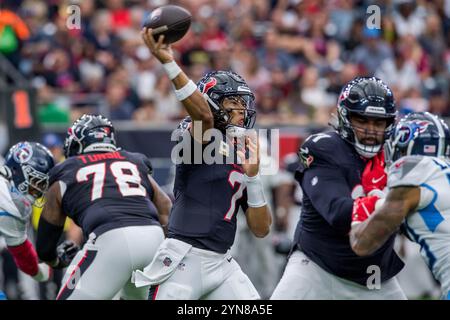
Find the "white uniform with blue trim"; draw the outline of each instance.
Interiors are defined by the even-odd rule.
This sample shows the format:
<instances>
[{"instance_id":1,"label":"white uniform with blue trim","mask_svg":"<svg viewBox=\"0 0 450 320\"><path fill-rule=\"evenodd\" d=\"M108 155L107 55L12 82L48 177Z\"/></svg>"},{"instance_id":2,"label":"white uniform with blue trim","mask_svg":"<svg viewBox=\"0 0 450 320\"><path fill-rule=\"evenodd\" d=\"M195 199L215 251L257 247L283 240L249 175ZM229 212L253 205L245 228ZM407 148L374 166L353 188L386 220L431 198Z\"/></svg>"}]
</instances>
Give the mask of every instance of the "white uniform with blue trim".
<instances>
[{"instance_id":1,"label":"white uniform with blue trim","mask_svg":"<svg viewBox=\"0 0 450 320\"><path fill-rule=\"evenodd\" d=\"M7 180L4 177L0 176L0 236L4 236L7 246L16 246L24 243L27 238L27 223L32 211L32 203L24 196Z\"/></svg>"},{"instance_id":2,"label":"white uniform with blue trim","mask_svg":"<svg viewBox=\"0 0 450 320\"><path fill-rule=\"evenodd\" d=\"M420 202L415 212L407 217L404 224L408 237L419 244L421 248L421 254L435 277L440 282L444 299L450 299L450 160L445 160L441 158L422 156L406 156L396 161L389 169L388 188L404 186L420 186Z\"/></svg>"}]
</instances>

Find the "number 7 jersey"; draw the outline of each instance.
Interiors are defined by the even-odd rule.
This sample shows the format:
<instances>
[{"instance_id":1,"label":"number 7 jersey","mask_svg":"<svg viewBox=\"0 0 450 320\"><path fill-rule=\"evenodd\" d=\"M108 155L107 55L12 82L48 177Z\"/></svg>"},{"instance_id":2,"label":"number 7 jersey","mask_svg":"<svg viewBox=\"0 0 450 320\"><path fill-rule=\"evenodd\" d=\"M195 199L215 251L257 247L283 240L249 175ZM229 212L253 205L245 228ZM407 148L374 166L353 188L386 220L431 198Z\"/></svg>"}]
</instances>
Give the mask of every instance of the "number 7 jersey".
<instances>
[{"instance_id":1,"label":"number 7 jersey","mask_svg":"<svg viewBox=\"0 0 450 320\"><path fill-rule=\"evenodd\" d=\"M148 177L152 170L150 160L142 154L128 152L124 150L107 153L92 153L71 157L59 164L50 171L50 185L60 182L62 195L62 206L63 212L82 228L85 238L93 231L97 236L107 231L121 227L159 224L156 208L151 200L153 196L153 190Z\"/></svg>"},{"instance_id":2,"label":"number 7 jersey","mask_svg":"<svg viewBox=\"0 0 450 320\"><path fill-rule=\"evenodd\" d=\"M440 158L423 156L406 156L396 161L389 169L388 187L415 186L420 187L420 200L416 212L409 214L403 225L409 238L419 244L421 248L421 254L434 276L441 284L442 289L444 293L444 298L450 299L450 163Z\"/></svg>"}]
</instances>

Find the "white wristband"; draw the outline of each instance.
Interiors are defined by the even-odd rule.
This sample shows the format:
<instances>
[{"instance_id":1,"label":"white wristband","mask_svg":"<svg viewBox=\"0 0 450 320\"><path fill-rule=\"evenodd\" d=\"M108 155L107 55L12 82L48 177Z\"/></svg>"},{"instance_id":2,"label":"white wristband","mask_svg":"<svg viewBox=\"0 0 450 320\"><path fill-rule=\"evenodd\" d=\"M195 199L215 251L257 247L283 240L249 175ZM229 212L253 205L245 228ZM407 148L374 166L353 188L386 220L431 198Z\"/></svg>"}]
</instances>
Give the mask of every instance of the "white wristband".
<instances>
[{"instance_id":1,"label":"white wristband","mask_svg":"<svg viewBox=\"0 0 450 320\"><path fill-rule=\"evenodd\" d=\"M268 203L266 201L262 183L262 182L258 173L257 175L252 177L248 177L247 175L244 175L245 179L245 183L247 187L247 195L248 199L247 202L249 207L253 207L255 208L264 206Z\"/></svg>"},{"instance_id":2,"label":"white wristband","mask_svg":"<svg viewBox=\"0 0 450 320\"><path fill-rule=\"evenodd\" d=\"M183 101L184 100L194 93L197 89L197 87L193 81L191 80L189 80L189 81L185 86L178 90L175 90L175 93L176 97L179 101Z\"/></svg>"},{"instance_id":3,"label":"white wristband","mask_svg":"<svg viewBox=\"0 0 450 320\"><path fill-rule=\"evenodd\" d=\"M47 264L43 263L39 263L38 266L38 272L36 275L32 276L33 279L38 282L44 282L49 280L51 273L50 267Z\"/></svg>"},{"instance_id":4,"label":"white wristband","mask_svg":"<svg viewBox=\"0 0 450 320\"><path fill-rule=\"evenodd\" d=\"M172 62L166 63L162 65L164 69L170 80L172 80L175 78L180 74L182 70L181 69L175 61L170 61Z\"/></svg>"}]
</instances>

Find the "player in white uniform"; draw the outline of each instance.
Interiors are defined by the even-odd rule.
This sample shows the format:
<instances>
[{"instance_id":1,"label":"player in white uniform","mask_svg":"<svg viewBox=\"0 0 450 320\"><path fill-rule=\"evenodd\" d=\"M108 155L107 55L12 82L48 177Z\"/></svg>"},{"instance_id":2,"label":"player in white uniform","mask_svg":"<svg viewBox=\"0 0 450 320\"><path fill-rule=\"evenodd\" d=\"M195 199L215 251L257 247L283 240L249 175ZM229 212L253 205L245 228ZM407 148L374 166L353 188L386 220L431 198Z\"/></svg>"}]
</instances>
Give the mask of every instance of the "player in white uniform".
<instances>
[{"instance_id":1,"label":"player in white uniform","mask_svg":"<svg viewBox=\"0 0 450 320\"><path fill-rule=\"evenodd\" d=\"M441 285L443 299L450 299L450 161L448 157L450 150L450 131L446 124L436 116L426 112L409 114L396 125L395 133L387 145L386 152L387 159L395 162L390 165L388 173L388 185L389 191L386 198L375 196L365 207L365 211L353 212L350 239L353 250L359 255L367 255L373 252L382 245L391 234L397 231L400 226L405 231L408 238L420 245L422 255L435 278Z\"/></svg>"},{"instance_id":2,"label":"player in white uniform","mask_svg":"<svg viewBox=\"0 0 450 320\"><path fill-rule=\"evenodd\" d=\"M48 149L38 143L30 142L21 142L11 147L7 155L5 165L0 166L0 236L4 237L8 250L12 255L19 269L32 277L37 281L47 281L51 271L48 265L44 263L39 263L35 249L31 243L27 238L27 226L35 199L40 198L46 190L48 183L48 172L54 165L53 157Z\"/></svg>"}]
</instances>

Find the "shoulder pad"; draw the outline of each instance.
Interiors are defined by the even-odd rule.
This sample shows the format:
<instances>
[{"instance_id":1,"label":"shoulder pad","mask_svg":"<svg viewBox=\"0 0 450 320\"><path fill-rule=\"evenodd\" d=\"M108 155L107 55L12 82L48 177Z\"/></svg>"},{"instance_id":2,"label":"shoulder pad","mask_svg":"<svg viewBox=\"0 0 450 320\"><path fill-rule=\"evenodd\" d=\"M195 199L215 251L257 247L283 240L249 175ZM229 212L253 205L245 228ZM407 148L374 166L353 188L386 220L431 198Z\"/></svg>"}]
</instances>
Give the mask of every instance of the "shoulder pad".
<instances>
[{"instance_id":1,"label":"shoulder pad","mask_svg":"<svg viewBox=\"0 0 450 320\"><path fill-rule=\"evenodd\" d=\"M304 169L308 168L314 163L332 163L336 162L333 159L334 154L333 150L335 150L338 142L333 132L327 132L325 133L320 133L309 136L302 145L299 151L300 166Z\"/></svg>"},{"instance_id":2,"label":"shoulder pad","mask_svg":"<svg viewBox=\"0 0 450 320\"><path fill-rule=\"evenodd\" d=\"M69 166L74 163L76 162L76 157L70 157L68 158L62 162L57 164L50 170L49 175L49 186L50 186L55 182L61 179L64 174L70 171Z\"/></svg>"},{"instance_id":3,"label":"shoulder pad","mask_svg":"<svg viewBox=\"0 0 450 320\"><path fill-rule=\"evenodd\" d=\"M188 116L189 117L184 118L179 124L177 128L178 129L183 130L187 130L191 124L192 123L192 119Z\"/></svg>"},{"instance_id":4,"label":"shoulder pad","mask_svg":"<svg viewBox=\"0 0 450 320\"><path fill-rule=\"evenodd\" d=\"M13 197L12 192L16 192L15 193L17 197L21 197L21 195L17 189L12 189L12 188L9 182L5 179L1 177L0 178L0 211L6 211L8 214L17 218L22 218L21 212L19 210L15 204L13 199L11 198Z\"/></svg>"},{"instance_id":5,"label":"shoulder pad","mask_svg":"<svg viewBox=\"0 0 450 320\"><path fill-rule=\"evenodd\" d=\"M406 156L399 159L390 166L388 173L388 187L391 188L399 186L418 186L422 184L432 175L436 172L442 170L438 162L433 162L436 158L416 155Z\"/></svg>"},{"instance_id":6,"label":"shoulder pad","mask_svg":"<svg viewBox=\"0 0 450 320\"><path fill-rule=\"evenodd\" d=\"M174 131L172 135L172 141L177 141L178 143L181 139L183 135L190 127L192 123L192 121L190 117L189 116L185 118L178 124L178 125L176 129Z\"/></svg>"}]
</instances>

